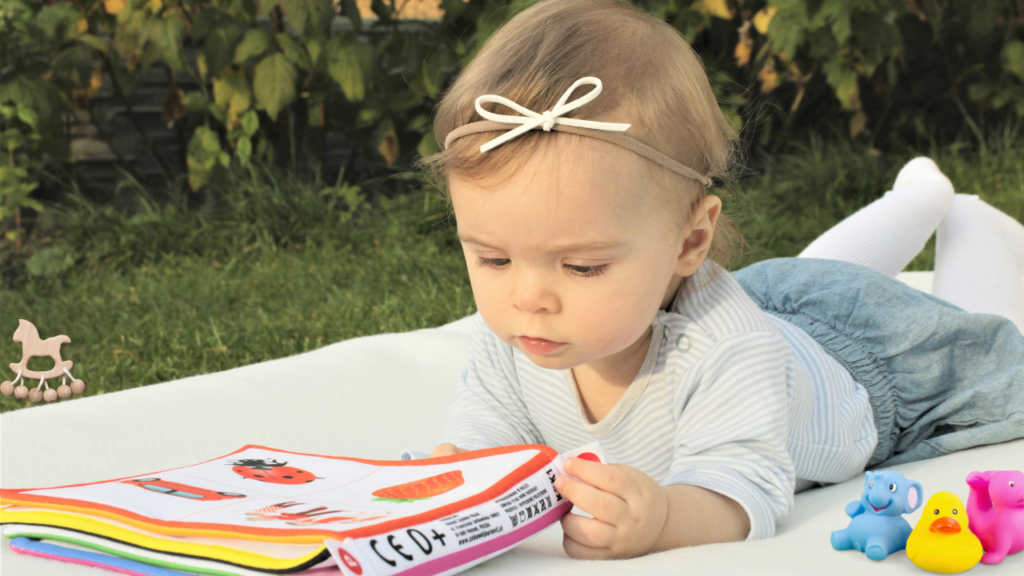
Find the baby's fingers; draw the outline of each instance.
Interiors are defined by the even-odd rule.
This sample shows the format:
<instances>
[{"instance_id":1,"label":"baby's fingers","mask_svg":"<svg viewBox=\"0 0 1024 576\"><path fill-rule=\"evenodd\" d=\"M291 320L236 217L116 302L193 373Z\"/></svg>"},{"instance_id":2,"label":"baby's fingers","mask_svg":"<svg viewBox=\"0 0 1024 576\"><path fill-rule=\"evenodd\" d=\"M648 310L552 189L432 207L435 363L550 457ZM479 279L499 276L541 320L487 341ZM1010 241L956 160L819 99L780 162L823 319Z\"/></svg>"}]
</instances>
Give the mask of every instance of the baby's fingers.
<instances>
[{"instance_id":1,"label":"baby's fingers","mask_svg":"<svg viewBox=\"0 0 1024 576\"><path fill-rule=\"evenodd\" d=\"M563 517L561 521L563 532L575 542L589 548L610 548L615 541L617 535L614 526L596 519L587 517L577 514L570 513Z\"/></svg>"},{"instance_id":2,"label":"baby's fingers","mask_svg":"<svg viewBox=\"0 0 1024 576\"><path fill-rule=\"evenodd\" d=\"M619 524L628 511L627 503L617 496L594 487L584 482L579 481L567 476L560 476L555 484L556 490L576 506L592 515L597 519L613 525Z\"/></svg>"}]
</instances>

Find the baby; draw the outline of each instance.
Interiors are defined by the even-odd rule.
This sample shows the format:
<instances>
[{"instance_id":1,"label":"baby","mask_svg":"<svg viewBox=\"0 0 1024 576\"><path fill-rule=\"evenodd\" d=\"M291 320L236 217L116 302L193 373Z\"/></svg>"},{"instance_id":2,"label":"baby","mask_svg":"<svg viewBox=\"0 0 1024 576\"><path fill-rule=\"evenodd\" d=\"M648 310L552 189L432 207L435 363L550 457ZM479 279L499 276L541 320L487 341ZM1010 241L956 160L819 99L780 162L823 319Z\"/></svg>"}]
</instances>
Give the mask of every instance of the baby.
<instances>
[{"instance_id":1,"label":"baby","mask_svg":"<svg viewBox=\"0 0 1024 576\"><path fill-rule=\"evenodd\" d=\"M953 187L929 159L918 159L905 166L891 192L811 245L807 258L769 260L731 274L723 268L740 235L722 214L721 200L704 192L712 175L727 179L735 157L735 135L720 110L697 56L673 27L621 0L544 0L520 13L495 32L440 101L433 129L443 150L420 164L451 200L477 306L469 357L437 456L502 445L534 443L565 451L598 439L612 465L569 458L565 469L581 481L562 476L555 488L591 517L571 513L563 518L564 549L573 558L626 558L688 545L770 537L802 488L849 479L870 466L884 466L1024 436L1024 337L1007 317L969 312L891 279L920 249L954 206ZM1019 224L1000 213L1007 236L994 232L1004 252ZM895 214L896 226L875 226L877 211ZM1018 292L1024 263L1011 261ZM973 197L967 212L993 210Z\"/></svg>"}]
</instances>

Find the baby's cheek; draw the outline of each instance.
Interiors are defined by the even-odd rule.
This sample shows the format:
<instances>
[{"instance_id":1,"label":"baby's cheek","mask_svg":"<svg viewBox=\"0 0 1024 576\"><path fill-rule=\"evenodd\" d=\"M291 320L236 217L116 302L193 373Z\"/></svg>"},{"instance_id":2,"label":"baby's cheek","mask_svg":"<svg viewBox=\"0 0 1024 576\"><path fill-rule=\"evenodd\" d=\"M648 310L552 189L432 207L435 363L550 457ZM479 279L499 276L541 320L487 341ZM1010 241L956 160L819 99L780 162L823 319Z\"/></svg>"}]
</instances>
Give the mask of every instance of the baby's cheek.
<instances>
[{"instance_id":1,"label":"baby's cheek","mask_svg":"<svg viewBox=\"0 0 1024 576\"><path fill-rule=\"evenodd\" d=\"M636 296L624 295L606 302L603 313L589 315L584 319L581 333L595 349L599 349L608 354L617 352L632 344L643 335L650 323L645 317L646 313L643 306L636 302Z\"/></svg>"}]
</instances>

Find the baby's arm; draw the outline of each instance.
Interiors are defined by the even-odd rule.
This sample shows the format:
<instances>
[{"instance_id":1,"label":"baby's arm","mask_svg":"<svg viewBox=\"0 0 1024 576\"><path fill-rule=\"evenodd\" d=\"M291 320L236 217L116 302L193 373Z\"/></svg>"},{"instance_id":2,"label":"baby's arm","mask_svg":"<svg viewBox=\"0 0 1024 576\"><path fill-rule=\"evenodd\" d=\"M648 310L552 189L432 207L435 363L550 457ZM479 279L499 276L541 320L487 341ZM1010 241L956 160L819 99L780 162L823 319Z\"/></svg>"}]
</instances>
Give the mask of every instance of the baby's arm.
<instances>
[{"instance_id":1,"label":"baby's arm","mask_svg":"<svg viewBox=\"0 0 1024 576\"><path fill-rule=\"evenodd\" d=\"M680 547L700 544L740 540L746 537L750 526L747 514L736 501L701 487L684 485L662 486L650 476L632 467L621 465L606 465L570 457L565 463L565 470L583 482L562 475L556 482L554 487L575 505L595 517L589 518L576 514L569 514L562 519L564 549L570 557L581 559L604 559L627 558Z\"/></svg>"},{"instance_id":2,"label":"baby's arm","mask_svg":"<svg viewBox=\"0 0 1024 576\"><path fill-rule=\"evenodd\" d=\"M669 474L661 483L681 496L684 486L701 487L735 503L748 516L749 532L744 534L745 539L764 539L774 535L775 523L788 513L794 503L795 469L788 447L789 398L788 377L796 365L789 345L780 334L769 332L752 332L727 336L715 344L688 373L676 396L676 450ZM669 535L668 539L688 545L686 535ZM698 521L714 524L720 519L707 517ZM684 511L688 506L680 505L672 510ZM686 521L697 520L687 515Z\"/></svg>"},{"instance_id":3,"label":"baby's arm","mask_svg":"<svg viewBox=\"0 0 1024 576\"><path fill-rule=\"evenodd\" d=\"M785 340L777 333L761 332L732 335L719 341L689 371L676 390L676 451L669 475L660 483L637 469L622 465L607 465L571 458L566 461L566 470L582 482L563 475L555 486L565 497L595 518L572 513L563 518L564 548L571 557L593 559L626 558L685 546L771 537L776 522L792 507L795 474L788 448L788 404L787 373L794 368L791 350Z\"/></svg>"},{"instance_id":4,"label":"baby's arm","mask_svg":"<svg viewBox=\"0 0 1024 576\"><path fill-rule=\"evenodd\" d=\"M440 443L433 451L431 457L449 455L470 450L517 444L544 444L543 439L530 418L518 384L511 348L494 335L478 313L473 320L470 351L466 369L461 375L456 397L449 409L449 419Z\"/></svg>"}]
</instances>

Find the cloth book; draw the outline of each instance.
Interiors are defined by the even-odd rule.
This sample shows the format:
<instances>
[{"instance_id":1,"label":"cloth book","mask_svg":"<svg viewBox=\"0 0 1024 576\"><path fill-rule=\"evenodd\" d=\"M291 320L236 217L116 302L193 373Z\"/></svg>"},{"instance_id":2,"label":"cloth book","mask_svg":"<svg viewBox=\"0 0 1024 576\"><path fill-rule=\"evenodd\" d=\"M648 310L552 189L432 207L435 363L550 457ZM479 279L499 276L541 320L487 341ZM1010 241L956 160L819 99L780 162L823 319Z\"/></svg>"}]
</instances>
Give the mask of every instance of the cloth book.
<instances>
[{"instance_id":1,"label":"cloth book","mask_svg":"<svg viewBox=\"0 0 1024 576\"><path fill-rule=\"evenodd\" d=\"M562 455L544 445L513 445L430 459L383 461L299 453L250 444L227 455L190 466L104 481L36 489L0 489L0 528L15 552L141 574L193 573L220 576L264 576L268 574L337 574L375 576L453 574L497 555L561 519L573 506L554 489L554 480L565 473L561 465L566 457L576 456L607 463L598 443L594 442Z\"/></svg>"}]
</instances>

